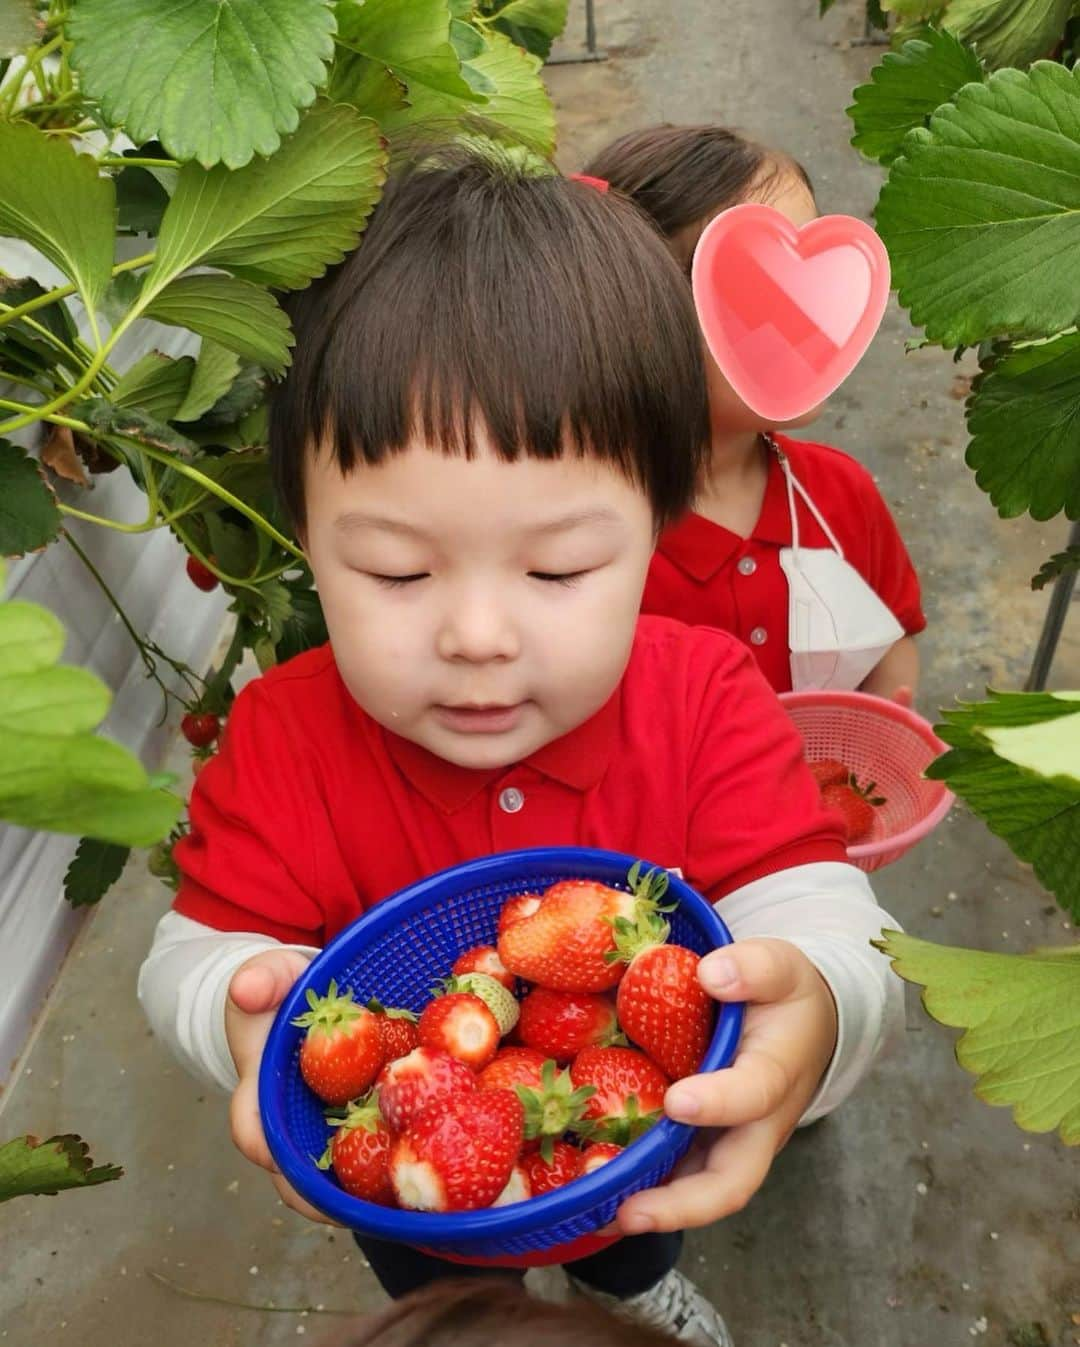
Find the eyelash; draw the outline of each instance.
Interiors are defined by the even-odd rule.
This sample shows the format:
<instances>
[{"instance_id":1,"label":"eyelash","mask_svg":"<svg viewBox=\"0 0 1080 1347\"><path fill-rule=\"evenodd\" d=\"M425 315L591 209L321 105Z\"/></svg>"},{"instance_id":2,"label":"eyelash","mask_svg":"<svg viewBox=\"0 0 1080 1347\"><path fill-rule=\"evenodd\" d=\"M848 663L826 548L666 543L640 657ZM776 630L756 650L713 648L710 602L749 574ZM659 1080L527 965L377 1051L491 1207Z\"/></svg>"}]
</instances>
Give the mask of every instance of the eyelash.
<instances>
[{"instance_id":1,"label":"eyelash","mask_svg":"<svg viewBox=\"0 0 1080 1347\"><path fill-rule=\"evenodd\" d=\"M426 573L419 573L403 576L393 576L371 573L371 578L384 587L392 589L402 588L428 577Z\"/></svg>"},{"instance_id":2,"label":"eyelash","mask_svg":"<svg viewBox=\"0 0 1080 1347\"><path fill-rule=\"evenodd\" d=\"M557 584L565 588L571 588L579 584L588 572L584 570L565 574L538 572L530 572L529 576L542 582ZM394 589L402 588L426 578L428 573L419 573L403 576L394 576L370 573L372 579L385 588Z\"/></svg>"}]
</instances>

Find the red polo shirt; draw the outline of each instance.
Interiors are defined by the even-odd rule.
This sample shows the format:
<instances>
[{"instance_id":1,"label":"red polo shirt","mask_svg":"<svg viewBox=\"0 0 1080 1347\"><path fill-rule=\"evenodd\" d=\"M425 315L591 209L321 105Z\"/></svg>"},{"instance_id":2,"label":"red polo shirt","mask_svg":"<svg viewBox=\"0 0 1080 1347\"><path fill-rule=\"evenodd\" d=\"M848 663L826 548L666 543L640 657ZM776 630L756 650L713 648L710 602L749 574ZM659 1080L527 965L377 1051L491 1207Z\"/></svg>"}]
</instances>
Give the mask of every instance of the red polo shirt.
<instances>
[{"instance_id":1,"label":"red polo shirt","mask_svg":"<svg viewBox=\"0 0 1080 1347\"><path fill-rule=\"evenodd\" d=\"M459 768L386 731L362 711L345 688L328 646L302 655L248 685L233 705L220 753L199 774L190 805L192 832L174 852L183 876L174 909L219 930L264 932L285 942L322 945L373 903L446 866L495 852L542 845L579 845L619 850L682 871L691 884L713 899L758 877L802 864L846 858L835 816L826 814L802 756L800 739L742 645L725 633L644 617L623 680L609 702L583 725L519 763L490 772Z\"/></svg>"},{"instance_id":2,"label":"red polo shirt","mask_svg":"<svg viewBox=\"0 0 1080 1347\"><path fill-rule=\"evenodd\" d=\"M749 539L692 512L662 535L646 584L642 611L729 631L750 647L763 673L778 693L792 689L788 632L788 583L779 563L780 550L793 542L785 477L775 455L770 455L769 474L760 516ZM893 613L908 635L925 628L918 578L895 523L868 470L838 449L774 434L793 471L833 531L846 557ZM802 499L796 495L801 545L811 548L830 547L828 539Z\"/></svg>"}]
</instances>

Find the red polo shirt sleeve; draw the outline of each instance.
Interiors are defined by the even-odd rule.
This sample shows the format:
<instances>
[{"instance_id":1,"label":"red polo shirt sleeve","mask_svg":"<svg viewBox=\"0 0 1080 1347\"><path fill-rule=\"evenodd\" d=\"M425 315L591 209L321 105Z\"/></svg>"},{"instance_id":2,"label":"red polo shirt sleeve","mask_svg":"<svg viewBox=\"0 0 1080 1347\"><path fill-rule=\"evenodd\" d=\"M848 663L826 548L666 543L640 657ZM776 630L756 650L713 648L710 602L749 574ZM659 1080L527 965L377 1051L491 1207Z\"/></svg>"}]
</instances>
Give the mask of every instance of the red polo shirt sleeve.
<instances>
[{"instance_id":1,"label":"red polo shirt sleeve","mask_svg":"<svg viewBox=\"0 0 1080 1347\"><path fill-rule=\"evenodd\" d=\"M698 648L689 671L690 723L694 727L692 749L688 761L688 825L686 878L713 901L759 878L797 866L822 862L845 862L846 850L838 818L822 807L818 787L805 762L801 738L747 649L723 634L709 629L697 629Z\"/></svg>"},{"instance_id":2,"label":"red polo shirt sleeve","mask_svg":"<svg viewBox=\"0 0 1080 1347\"><path fill-rule=\"evenodd\" d=\"M220 749L197 777L190 804L191 833L175 847L174 856L182 877L173 909L181 914L219 930L263 933L286 943L322 945L325 920L315 873L314 854L319 822L312 816L320 795L305 763L305 754L292 744L287 727L278 716L260 680L241 691L230 712Z\"/></svg>"},{"instance_id":3,"label":"red polo shirt sleeve","mask_svg":"<svg viewBox=\"0 0 1080 1347\"><path fill-rule=\"evenodd\" d=\"M886 605L890 608L907 634L914 635L924 630L927 624L921 604L921 592L917 574L895 521L871 474L860 466L867 532L869 541L867 581Z\"/></svg>"}]
</instances>

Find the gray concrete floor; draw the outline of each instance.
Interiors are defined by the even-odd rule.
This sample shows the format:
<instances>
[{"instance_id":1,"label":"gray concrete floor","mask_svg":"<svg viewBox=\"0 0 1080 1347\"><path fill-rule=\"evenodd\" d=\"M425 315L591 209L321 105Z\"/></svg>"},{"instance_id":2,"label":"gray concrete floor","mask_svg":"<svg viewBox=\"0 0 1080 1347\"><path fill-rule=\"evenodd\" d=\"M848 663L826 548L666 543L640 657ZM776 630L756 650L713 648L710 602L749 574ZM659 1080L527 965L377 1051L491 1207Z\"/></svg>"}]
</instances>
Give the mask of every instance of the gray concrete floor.
<instances>
[{"instance_id":1,"label":"gray concrete floor","mask_svg":"<svg viewBox=\"0 0 1080 1347\"><path fill-rule=\"evenodd\" d=\"M347 1236L308 1224L281 1207L267 1183L231 1149L222 1102L189 1082L151 1039L134 1002L134 978L167 893L134 867L85 931L62 976L18 1080L3 1099L0 1133L81 1131L99 1159L124 1162L125 1180L94 1190L8 1204L0 1213L0 1340L8 1347L45 1344L265 1347L321 1338L330 1322L316 1311L371 1308L381 1295ZM721 1305L742 1347L893 1347L984 1342L989 1347L1072 1347L1080 1341L1080 1182L1074 1157L1051 1138L1025 1136L1006 1115L979 1104L952 1058L951 1035L928 1021L912 998L906 1044L838 1115L793 1141L746 1212L689 1239L686 1266ZM824 209L867 215L875 198L879 173L850 150L844 106L877 55L859 46L861 2L842 0L822 23L814 0L680 0L599 0L598 18L607 63L553 67L548 78L560 110L563 164L570 169L612 134L660 119L726 121L793 152L809 166ZM940 352L901 353L907 324L894 307L860 369L833 400L820 433L863 458L878 474L924 578L930 619L922 705L931 710L986 686L1021 686L1046 603L1026 587L1040 560L1063 544L1063 526L999 521L963 464L962 404L952 395L956 367ZM909 930L931 938L1008 950L1073 938L1060 914L1021 865L972 818L959 809L934 839L879 877L881 898ZM1074 612L1053 679L1057 686L1080 686L1080 613ZM581 47L581 4L563 49Z\"/></svg>"}]
</instances>

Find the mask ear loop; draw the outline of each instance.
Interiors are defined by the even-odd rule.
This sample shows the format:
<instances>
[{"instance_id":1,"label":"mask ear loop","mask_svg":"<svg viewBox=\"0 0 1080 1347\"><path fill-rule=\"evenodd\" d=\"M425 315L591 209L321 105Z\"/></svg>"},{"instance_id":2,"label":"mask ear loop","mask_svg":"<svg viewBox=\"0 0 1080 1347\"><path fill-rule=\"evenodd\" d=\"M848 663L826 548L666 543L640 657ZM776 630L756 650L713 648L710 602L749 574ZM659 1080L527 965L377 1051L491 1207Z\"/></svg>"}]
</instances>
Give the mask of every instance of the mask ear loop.
<instances>
[{"instance_id":1,"label":"mask ear loop","mask_svg":"<svg viewBox=\"0 0 1080 1347\"><path fill-rule=\"evenodd\" d=\"M766 442L777 456L785 478L792 532L792 551L796 564L798 563L800 540L798 519L795 495L796 490L823 531L835 552L844 560L844 551L835 535L805 488L794 475L786 456L772 437L765 435Z\"/></svg>"}]
</instances>

